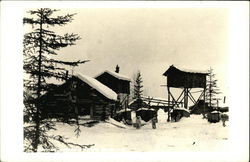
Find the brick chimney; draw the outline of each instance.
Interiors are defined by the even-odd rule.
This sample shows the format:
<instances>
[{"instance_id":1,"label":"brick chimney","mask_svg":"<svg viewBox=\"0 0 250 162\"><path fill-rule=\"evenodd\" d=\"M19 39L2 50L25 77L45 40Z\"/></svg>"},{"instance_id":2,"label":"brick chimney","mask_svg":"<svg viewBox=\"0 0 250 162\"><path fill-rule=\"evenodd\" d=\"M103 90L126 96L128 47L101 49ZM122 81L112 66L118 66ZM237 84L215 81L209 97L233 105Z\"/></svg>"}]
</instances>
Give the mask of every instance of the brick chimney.
<instances>
[{"instance_id":1,"label":"brick chimney","mask_svg":"<svg viewBox=\"0 0 250 162\"><path fill-rule=\"evenodd\" d=\"M68 78L68 70L66 70L65 76L65 80L69 79Z\"/></svg>"},{"instance_id":2,"label":"brick chimney","mask_svg":"<svg viewBox=\"0 0 250 162\"><path fill-rule=\"evenodd\" d=\"M116 64L116 68L115 72L118 73L119 73L119 71L120 67L117 65Z\"/></svg>"}]
</instances>

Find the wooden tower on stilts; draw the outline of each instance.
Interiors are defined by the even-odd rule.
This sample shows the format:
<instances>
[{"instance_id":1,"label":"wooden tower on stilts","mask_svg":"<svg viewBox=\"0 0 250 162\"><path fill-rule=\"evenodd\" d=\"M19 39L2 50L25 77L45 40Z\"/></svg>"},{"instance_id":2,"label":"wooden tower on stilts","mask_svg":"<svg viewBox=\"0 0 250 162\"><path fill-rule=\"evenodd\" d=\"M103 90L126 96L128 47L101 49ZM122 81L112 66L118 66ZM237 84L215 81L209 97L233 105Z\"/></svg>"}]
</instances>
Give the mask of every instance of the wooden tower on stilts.
<instances>
[{"instance_id":1,"label":"wooden tower on stilts","mask_svg":"<svg viewBox=\"0 0 250 162\"><path fill-rule=\"evenodd\" d=\"M171 65L168 69L163 75L167 77L167 86L168 102L169 106L173 109L176 107L180 107L181 103L184 103L184 105L181 105L182 106L187 109L188 109L188 104L189 98L193 103L195 105L197 105L198 101L202 98L204 99L204 107L203 111L205 114L205 101L206 81L206 77L208 74L208 72L202 72L186 70L181 70L177 68L173 65ZM200 95L198 99L196 101L191 92L190 92L192 88L201 88L202 90ZM182 89L182 90L178 98L176 100L171 91L170 87L171 88L178 88ZM168 115L168 121L170 121L170 114L169 112ZM170 108L169 111L170 112Z\"/></svg>"}]
</instances>

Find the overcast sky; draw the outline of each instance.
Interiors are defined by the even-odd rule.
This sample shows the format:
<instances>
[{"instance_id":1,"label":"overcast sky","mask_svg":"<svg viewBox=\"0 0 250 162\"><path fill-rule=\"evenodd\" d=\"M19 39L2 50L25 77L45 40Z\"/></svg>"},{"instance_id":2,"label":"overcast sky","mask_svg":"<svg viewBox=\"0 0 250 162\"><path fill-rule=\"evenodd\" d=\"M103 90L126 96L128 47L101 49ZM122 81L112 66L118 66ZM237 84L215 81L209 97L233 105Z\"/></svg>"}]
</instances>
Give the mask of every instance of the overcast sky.
<instances>
[{"instance_id":1,"label":"overcast sky","mask_svg":"<svg viewBox=\"0 0 250 162\"><path fill-rule=\"evenodd\" d=\"M221 91L226 95L228 88L227 75L229 50L228 41L228 10L219 8L198 8L194 9L190 8L147 8L141 9L131 8L95 9L86 8L82 9L64 9L59 13L78 13L74 17L74 22L55 30L60 33L73 32L79 34L82 39L76 42L77 45L63 49L59 53L58 58L65 60L82 60L89 59L91 61L74 69L74 73L79 72L93 77L104 70L114 70L117 63L120 67L120 73L132 78L135 73L140 70L142 75L145 95L167 98L167 93L166 88L159 85L166 85L166 78L162 75L168 68L171 64L189 69L200 70L207 70L211 67L215 69Z\"/></svg>"}]
</instances>

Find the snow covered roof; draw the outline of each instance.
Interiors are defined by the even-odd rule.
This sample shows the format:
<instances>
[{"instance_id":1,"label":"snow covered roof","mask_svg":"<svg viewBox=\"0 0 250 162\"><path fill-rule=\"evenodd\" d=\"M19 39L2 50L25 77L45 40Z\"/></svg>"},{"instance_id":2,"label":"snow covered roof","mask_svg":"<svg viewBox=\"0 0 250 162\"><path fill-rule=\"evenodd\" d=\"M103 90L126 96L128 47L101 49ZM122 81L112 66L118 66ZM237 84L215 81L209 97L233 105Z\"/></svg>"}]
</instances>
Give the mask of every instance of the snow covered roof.
<instances>
[{"instance_id":1,"label":"snow covered roof","mask_svg":"<svg viewBox=\"0 0 250 162\"><path fill-rule=\"evenodd\" d=\"M167 104L162 103L158 102L160 103L152 102L151 101L150 106L166 106Z\"/></svg>"},{"instance_id":2,"label":"snow covered roof","mask_svg":"<svg viewBox=\"0 0 250 162\"><path fill-rule=\"evenodd\" d=\"M222 112L224 113L220 113L223 114L228 115L229 117L229 112Z\"/></svg>"},{"instance_id":3,"label":"snow covered roof","mask_svg":"<svg viewBox=\"0 0 250 162\"><path fill-rule=\"evenodd\" d=\"M137 99L134 99L132 100L127 104L130 106L135 103L136 104L137 104L136 100L137 102ZM142 100L142 105L144 106L148 105L148 101ZM151 104L150 103L150 105L151 105Z\"/></svg>"},{"instance_id":4,"label":"snow covered roof","mask_svg":"<svg viewBox=\"0 0 250 162\"><path fill-rule=\"evenodd\" d=\"M130 78L119 73L118 73L108 70L105 71L99 74L94 78L96 78L105 73L105 72L113 76L118 79L127 81L131 81L131 79Z\"/></svg>"},{"instance_id":5,"label":"snow covered roof","mask_svg":"<svg viewBox=\"0 0 250 162\"><path fill-rule=\"evenodd\" d=\"M182 107L183 108L176 108L173 110L182 110L188 112L189 113L191 112L187 109Z\"/></svg>"},{"instance_id":6,"label":"snow covered roof","mask_svg":"<svg viewBox=\"0 0 250 162\"><path fill-rule=\"evenodd\" d=\"M78 73L76 76L84 82L86 83L93 88L102 94L109 99L113 100L117 100L117 94L112 90L106 86L102 84L102 83L95 79L91 77Z\"/></svg>"},{"instance_id":7,"label":"snow covered roof","mask_svg":"<svg viewBox=\"0 0 250 162\"><path fill-rule=\"evenodd\" d=\"M216 111L212 111L211 113L219 113L221 112L214 110Z\"/></svg>"},{"instance_id":8,"label":"snow covered roof","mask_svg":"<svg viewBox=\"0 0 250 162\"><path fill-rule=\"evenodd\" d=\"M130 111L132 110L128 108L126 110L124 109L118 111L117 113L121 113L127 111L125 112Z\"/></svg>"},{"instance_id":9,"label":"snow covered roof","mask_svg":"<svg viewBox=\"0 0 250 162\"><path fill-rule=\"evenodd\" d=\"M178 69L184 72L191 73L197 73L208 74L209 72L205 70L196 70L181 68L183 69Z\"/></svg>"},{"instance_id":10,"label":"snow covered roof","mask_svg":"<svg viewBox=\"0 0 250 162\"><path fill-rule=\"evenodd\" d=\"M155 111L155 109L151 108L140 108L136 111L144 110Z\"/></svg>"},{"instance_id":11,"label":"snow covered roof","mask_svg":"<svg viewBox=\"0 0 250 162\"><path fill-rule=\"evenodd\" d=\"M187 69L179 66L178 69L176 66L172 65L171 65L169 69L162 75L165 75L166 76L170 70L175 69L176 69L182 72L191 73L208 74L209 74L209 71L207 70L197 70Z\"/></svg>"}]
</instances>

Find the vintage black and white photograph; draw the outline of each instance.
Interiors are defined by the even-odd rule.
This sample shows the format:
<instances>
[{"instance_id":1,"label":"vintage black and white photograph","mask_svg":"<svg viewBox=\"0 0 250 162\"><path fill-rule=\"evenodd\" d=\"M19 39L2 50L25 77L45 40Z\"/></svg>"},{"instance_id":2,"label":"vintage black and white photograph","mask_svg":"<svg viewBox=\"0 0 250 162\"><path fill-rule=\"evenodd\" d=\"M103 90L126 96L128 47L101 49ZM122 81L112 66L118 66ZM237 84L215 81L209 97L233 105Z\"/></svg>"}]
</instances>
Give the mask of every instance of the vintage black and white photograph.
<instances>
[{"instance_id":1,"label":"vintage black and white photograph","mask_svg":"<svg viewBox=\"0 0 250 162\"><path fill-rule=\"evenodd\" d=\"M230 53L231 47L231 21L232 13L230 7L159 7L104 7L65 7L45 5L39 7L25 7L22 11L21 37L22 55L22 104L19 108L22 114L18 114L22 119L21 125L23 134L22 153L31 153L108 152L230 152L232 135L230 135L234 121L232 116L234 111L240 111L249 107L243 107L240 100L232 97L232 89L239 84L232 85L232 75L239 79L236 72L231 73L232 66L239 66L239 62L232 65ZM216 161L223 157L203 158L199 157L196 161L205 161L209 159ZM176 156L175 161L185 161L184 157ZM237 102L239 107L234 107L232 102Z\"/></svg>"}]
</instances>

